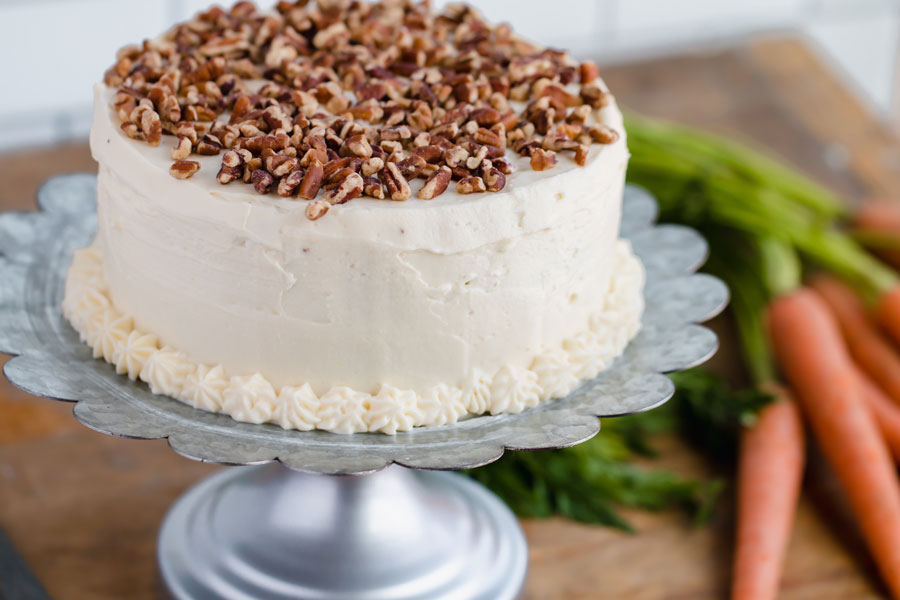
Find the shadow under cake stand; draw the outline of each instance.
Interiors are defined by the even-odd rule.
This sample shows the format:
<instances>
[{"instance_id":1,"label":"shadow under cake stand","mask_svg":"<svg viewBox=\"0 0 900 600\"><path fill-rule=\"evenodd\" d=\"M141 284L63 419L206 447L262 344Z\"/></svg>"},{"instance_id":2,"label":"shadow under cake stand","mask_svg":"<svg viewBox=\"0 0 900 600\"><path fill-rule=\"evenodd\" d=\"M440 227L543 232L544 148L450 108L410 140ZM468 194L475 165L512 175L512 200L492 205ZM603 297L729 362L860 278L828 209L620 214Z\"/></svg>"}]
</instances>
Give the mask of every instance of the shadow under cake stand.
<instances>
[{"instance_id":1,"label":"shadow under cake stand","mask_svg":"<svg viewBox=\"0 0 900 600\"><path fill-rule=\"evenodd\" d=\"M74 415L81 423L103 433L136 439L166 439L173 450L193 460L246 467L222 470L195 485L170 508L158 537L158 566L167 592L174 598L285 599L290 598L374 600L513 599L521 590L527 567L527 545L516 518L496 496L468 478L440 471L474 468L498 459L505 450L531 450L567 447L586 441L600 430L600 419L645 411L662 405L675 389L664 373L699 365L714 353L718 344L713 332L697 324L717 314L727 304L728 291L718 279L695 272L705 259L708 245L695 231L681 226L655 225L656 203L643 189L626 188L621 230L646 268L645 309L641 331L611 368L567 396L517 414L471 418L451 426L427 428L394 435L286 431L277 426L240 423L149 392L145 384L132 382L92 355L64 319L60 309L66 271L73 251L90 243L96 231L96 176L78 173L48 180L38 192L40 212L0 214L0 352L15 355L3 368L10 382L35 395L75 402Z\"/></svg>"}]
</instances>

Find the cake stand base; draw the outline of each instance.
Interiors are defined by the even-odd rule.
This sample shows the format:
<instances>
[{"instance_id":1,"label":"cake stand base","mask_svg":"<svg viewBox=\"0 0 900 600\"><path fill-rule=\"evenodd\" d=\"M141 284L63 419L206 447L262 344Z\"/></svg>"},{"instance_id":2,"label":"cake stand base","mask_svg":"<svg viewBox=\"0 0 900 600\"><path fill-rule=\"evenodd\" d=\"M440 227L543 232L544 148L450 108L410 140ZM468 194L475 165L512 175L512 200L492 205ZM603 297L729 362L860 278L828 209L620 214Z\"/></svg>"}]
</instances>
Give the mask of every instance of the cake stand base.
<instances>
[{"instance_id":1,"label":"cake stand base","mask_svg":"<svg viewBox=\"0 0 900 600\"><path fill-rule=\"evenodd\" d=\"M457 599L512 600L521 590L527 568L527 548L522 531L511 511L483 486L457 474L429 471L413 471L396 465L370 475L332 476L295 472L278 464L228 468L200 482L178 500L167 515L159 536L158 561L163 583L170 595L178 600L223 598L263 600L276 599L430 600Z\"/></svg>"}]
</instances>

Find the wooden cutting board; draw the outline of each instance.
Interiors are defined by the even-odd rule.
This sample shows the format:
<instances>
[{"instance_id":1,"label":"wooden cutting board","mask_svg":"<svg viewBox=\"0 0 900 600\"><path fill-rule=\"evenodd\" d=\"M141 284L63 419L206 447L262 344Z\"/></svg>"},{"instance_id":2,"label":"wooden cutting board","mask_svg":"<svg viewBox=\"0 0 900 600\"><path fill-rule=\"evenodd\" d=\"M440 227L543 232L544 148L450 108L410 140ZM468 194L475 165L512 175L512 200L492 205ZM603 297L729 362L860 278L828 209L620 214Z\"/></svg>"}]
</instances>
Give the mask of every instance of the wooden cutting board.
<instances>
[{"instance_id":1,"label":"wooden cutting board","mask_svg":"<svg viewBox=\"0 0 900 600\"><path fill-rule=\"evenodd\" d=\"M0 381L0 525L55 599L155 598L157 591L154 560L155 535L167 508L188 486L218 468L186 460L170 451L162 441L127 441L88 431L74 422L69 405L29 397ZM846 196L851 201L900 189L900 142L860 106L806 46L792 39L771 39L739 47L603 69L604 76L624 107L641 113L667 117L755 142L768 148ZM727 594L732 520L728 493L711 526L696 529L680 514L627 513L640 532L635 535L553 519L523 523L532 551L525 597L531 600L620 599L714 599ZM833 479L820 460L813 458L789 553L782 597L791 600L879 599L884 594ZM0 209L33 210L36 186L53 173L95 170L86 147L78 145L0 157ZM708 464L677 439L661 439L662 458L652 464L691 475L715 475ZM739 370L725 330L724 346L714 363L716 368L737 378Z\"/></svg>"}]
</instances>

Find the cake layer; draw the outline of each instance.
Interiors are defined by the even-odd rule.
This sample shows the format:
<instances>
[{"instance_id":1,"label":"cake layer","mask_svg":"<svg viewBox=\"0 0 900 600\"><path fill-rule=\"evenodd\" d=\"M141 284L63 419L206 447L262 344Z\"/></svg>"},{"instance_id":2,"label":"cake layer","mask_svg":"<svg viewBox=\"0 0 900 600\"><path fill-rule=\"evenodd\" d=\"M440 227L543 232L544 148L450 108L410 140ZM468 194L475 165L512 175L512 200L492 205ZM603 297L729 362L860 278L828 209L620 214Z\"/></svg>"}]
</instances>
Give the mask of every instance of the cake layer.
<instances>
[{"instance_id":1,"label":"cake layer","mask_svg":"<svg viewBox=\"0 0 900 600\"><path fill-rule=\"evenodd\" d=\"M233 375L259 373L276 387L308 383L317 395L341 385L372 395L384 385L422 393L438 383L463 388L506 367L529 368L537 356L557 349L589 328L590 317L603 309L612 274L627 153L624 136L613 144L591 147L585 167L567 161L548 172L531 171L524 158L502 192L460 196L451 190L432 200L383 201L363 197L332 207L327 217L313 222L304 216L306 201L255 194L248 186L222 186L209 176L180 181L168 176L170 147L138 144L119 131L110 106L111 91L97 86L91 148L100 168L98 183L99 241L110 297L117 310L133 317L136 328L156 334L162 343L178 349L193 363L219 365ZM599 119L622 132L621 116L613 102L599 112ZM219 157L197 157L203 169L216 170Z\"/></svg>"},{"instance_id":2,"label":"cake layer","mask_svg":"<svg viewBox=\"0 0 900 600\"><path fill-rule=\"evenodd\" d=\"M228 373L219 365L196 364L178 349L161 345L157 336L135 326L134 318L120 311L111 300L101 254L95 245L76 252L67 278L63 306L65 316L94 351L94 356L112 363L118 373L147 383L153 393L168 395L203 410L225 413L240 421L277 424L287 429L309 430L316 428L338 433L376 431L391 434L418 426L451 424L469 414L519 412L543 400L564 396L580 382L607 367L639 329L642 306L643 269L624 240L615 244L615 263L603 306L591 319L590 328L563 342L561 347L537 355L528 369L506 365L492 375L477 371L472 380L460 388L439 383L420 393L383 384L376 393L369 394L344 386L334 386L322 395L314 392L308 383L277 387L259 373L240 375Z\"/></svg>"}]
</instances>

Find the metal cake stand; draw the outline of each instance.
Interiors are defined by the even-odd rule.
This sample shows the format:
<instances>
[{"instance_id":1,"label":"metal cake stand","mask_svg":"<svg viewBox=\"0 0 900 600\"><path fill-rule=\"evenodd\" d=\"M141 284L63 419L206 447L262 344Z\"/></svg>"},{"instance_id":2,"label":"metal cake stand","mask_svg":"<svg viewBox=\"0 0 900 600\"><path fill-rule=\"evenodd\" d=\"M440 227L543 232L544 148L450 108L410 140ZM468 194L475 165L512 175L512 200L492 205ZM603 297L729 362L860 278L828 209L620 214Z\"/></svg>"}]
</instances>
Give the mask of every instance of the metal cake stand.
<instances>
[{"instance_id":1,"label":"metal cake stand","mask_svg":"<svg viewBox=\"0 0 900 600\"><path fill-rule=\"evenodd\" d=\"M74 415L85 426L110 435L143 439L166 438L174 451L196 460L244 467L223 470L200 482L177 501L168 513L159 535L158 564L167 591L175 598L283 599L512 599L520 592L527 566L527 546L515 517L493 494L467 478L437 471L474 468L498 459L505 450L530 450L565 447L584 442L599 432L601 419L649 410L666 402L675 391L664 373L692 367L708 359L718 346L714 333L697 324L717 314L727 304L727 288L715 278L694 272L706 258L707 245L695 231L681 226L655 225L656 203L645 191L631 187L626 190L621 231L647 268L646 305L642 329L613 367L566 397L517 414L471 418L452 426L429 428L395 435L284 431L277 426L239 423L226 416L204 412L168 398L151 394L145 384L132 382L92 355L61 315L64 278L73 250L88 244L96 231L95 176L79 174L51 178L38 193L40 212L0 214L0 351L14 355L3 370L10 382L35 395L75 402Z\"/></svg>"}]
</instances>

